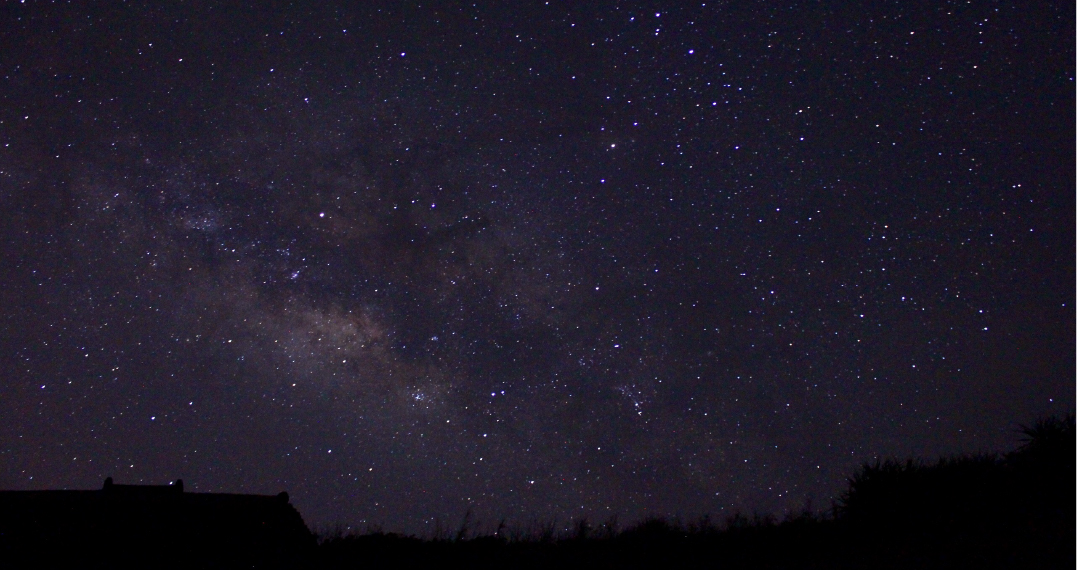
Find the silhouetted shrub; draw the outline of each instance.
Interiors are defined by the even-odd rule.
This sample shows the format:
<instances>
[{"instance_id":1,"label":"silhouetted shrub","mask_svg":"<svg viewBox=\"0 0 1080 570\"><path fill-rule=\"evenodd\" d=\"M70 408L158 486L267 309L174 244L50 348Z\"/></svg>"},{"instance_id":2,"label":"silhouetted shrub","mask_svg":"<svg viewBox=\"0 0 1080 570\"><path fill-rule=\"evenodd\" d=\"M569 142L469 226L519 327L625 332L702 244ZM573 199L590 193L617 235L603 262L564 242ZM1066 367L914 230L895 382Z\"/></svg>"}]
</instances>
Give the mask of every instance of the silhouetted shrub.
<instances>
[{"instance_id":1,"label":"silhouetted shrub","mask_svg":"<svg viewBox=\"0 0 1080 570\"><path fill-rule=\"evenodd\" d=\"M110 495L106 490L0 494L0 567L17 567L18 560L30 560L26 567L44 567L55 561L68 561L70 566L107 568L132 567L422 568L518 569L747 568L1073 568L1075 564L1075 420L1045 419L1021 430L1024 439L1016 450L1003 455L965 455L932 462L887 460L865 465L852 475L831 516L814 514L809 507L778 522L770 516L733 514L719 527L707 516L688 524L653 516L620 530L615 516L597 527L584 518L559 532L553 520L508 526L501 520L490 534L480 534L470 510L455 531L440 527L429 539L383 532L375 526L363 534L346 534L340 527L326 530L315 549L313 539L286 497L214 496L135 487ZM217 512L216 519L192 514Z\"/></svg>"},{"instance_id":2,"label":"silhouetted shrub","mask_svg":"<svg viewBox=\"0 0 1080 570\"><path fill-rule=\"evenodd\" d=\"M1072 566L1075 525L1075 425L1073 420L1047 419L1021 430L1026 437L1021 447L1003 456L982 454L943 459L931 465L909 459L903 462L889 460L865 466L848 480L848 488L839 500L837 514L847 533L867 557L872 553L914 563L964 562L996 567L1035 564Z\"/></svg>"},{"instance_id":3,"label":"silhouetted shrub","mask_svg":"<svg viewBox=\"0 0 1080 570\"><path fill-rule=\"evenodd\" d=\"M467 538L460 530L455 540L427 540L381 535L373 539L343 538L323 543L321 558L324 567L345 568L397 568L422 567L605 569L610 568L941 568L1072 568L1075 530L1075 433L1073 420L1049 419L1021 429L1024 439L1019 449L1005 455L965 455L932 462L887 460L862 466L849 480L831 515L813 513L808 507L777 522L771 516L732 514L718 527L708 516L686 525L668 518L650 517L620 530L614 517L598 527L581 518L560 535L553 521L507 528L501 523L495 535Z\"/></svg>"}]
</instances>

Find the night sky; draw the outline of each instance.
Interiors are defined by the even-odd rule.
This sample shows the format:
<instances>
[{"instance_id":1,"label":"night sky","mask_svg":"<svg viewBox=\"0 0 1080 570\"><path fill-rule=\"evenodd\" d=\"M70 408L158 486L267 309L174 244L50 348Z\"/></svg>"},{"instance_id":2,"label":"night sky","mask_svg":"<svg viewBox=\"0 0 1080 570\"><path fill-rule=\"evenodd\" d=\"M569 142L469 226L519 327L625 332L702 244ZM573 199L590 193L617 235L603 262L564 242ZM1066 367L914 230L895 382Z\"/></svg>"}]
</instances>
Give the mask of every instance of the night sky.
<instances>
[{"instance_id":1,"label":"night sky","mask_svg":"<svg viewBox=\"0 0 1080 570\"><path fill-rule=\"evenodd\" d=\"M178 478L198 492L288 493L309 525L368 525L421 534L458 525L468 508L480 523L683 516L827 509L855 468L877 458L1010 450L1018 443L1017 425L1075 408L1075 5L1070 2L503 2L497 3L151 2L30 2L0 5L0 489L99 488L107 475L122 483L162 484Z\"/></svg>"}]
</instances>

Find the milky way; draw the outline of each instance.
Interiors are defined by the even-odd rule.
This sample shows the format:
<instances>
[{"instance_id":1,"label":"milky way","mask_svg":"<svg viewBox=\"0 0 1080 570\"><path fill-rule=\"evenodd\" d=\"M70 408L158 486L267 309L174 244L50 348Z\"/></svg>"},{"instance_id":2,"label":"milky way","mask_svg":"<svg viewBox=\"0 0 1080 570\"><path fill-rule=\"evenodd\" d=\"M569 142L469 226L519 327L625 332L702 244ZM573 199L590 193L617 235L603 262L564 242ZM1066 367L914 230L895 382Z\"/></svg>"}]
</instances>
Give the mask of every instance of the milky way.
<instances>
[{"instance_id":1,"label":"milky way","mask_svg":"<svg viewBox=\"0 0 1080 570\"><path fill-rule=\"evenodd\" d=\"M375 4L241 10L214 6L4 6L0 11L0 254L0 488L96 488L107 475L122 483L160 483L181 478L195 491L270 493L287 490L309 524L375 524L421 534L456 525L470 508L479 522L602 519L825 509L854 468L873 459L1012 448L1017 424L1075 407L1075 156L1074 8L999 4L725 6L513 3L502 6Z\"/></svg>"}]
</instances>

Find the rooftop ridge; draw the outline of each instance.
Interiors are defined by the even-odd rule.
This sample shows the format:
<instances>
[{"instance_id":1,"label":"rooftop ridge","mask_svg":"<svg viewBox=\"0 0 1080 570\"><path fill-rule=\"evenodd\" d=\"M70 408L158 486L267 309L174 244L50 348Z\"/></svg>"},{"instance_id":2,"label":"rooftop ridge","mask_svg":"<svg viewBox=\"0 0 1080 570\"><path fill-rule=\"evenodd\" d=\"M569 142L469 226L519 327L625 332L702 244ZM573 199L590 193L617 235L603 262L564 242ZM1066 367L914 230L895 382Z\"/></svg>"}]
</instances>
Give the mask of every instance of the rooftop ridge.
<instances>
[{"instance_id":1,"label":"rooftop ridge","mask_svg":"<svg viewBox=\"0 0 1080 570\"><path fill-rule=\"evenodd\" d=\"M182 493L184 492L183 479L178 479L174 482L164 485L150 485L128 484L115 484L112 477L107 477L104 482L102 490L108 492L112 491L137 490L147 491L151 492L155 490Z\"/></svg>"}]
</instances>

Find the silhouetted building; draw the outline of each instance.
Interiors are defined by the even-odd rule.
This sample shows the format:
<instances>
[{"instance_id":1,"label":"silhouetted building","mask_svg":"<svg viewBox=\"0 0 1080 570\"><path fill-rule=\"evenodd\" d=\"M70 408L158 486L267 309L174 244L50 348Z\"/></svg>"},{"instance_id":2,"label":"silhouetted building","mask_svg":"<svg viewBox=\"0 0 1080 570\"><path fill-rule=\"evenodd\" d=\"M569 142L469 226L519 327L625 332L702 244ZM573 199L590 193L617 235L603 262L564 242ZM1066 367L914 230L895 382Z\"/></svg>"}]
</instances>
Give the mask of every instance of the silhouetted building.
<instances>
[{"instance_id":1,"label":"silhouetted building","mask_svg":"<svg viewBox=\"0 0 1080 570\"><path fill-rule=\"evenodd\" d=\"M284 492L277 495L254 495L207 493L185 493L181 480L169 485L120 485L107 478L101 490L0 491L0 565L9 566L13 563L36 567L50 561L70 561L82 567L177 566L210 568L294 566L308 556L315 546L315 539Z\"/></svg>"}]
</instances>

